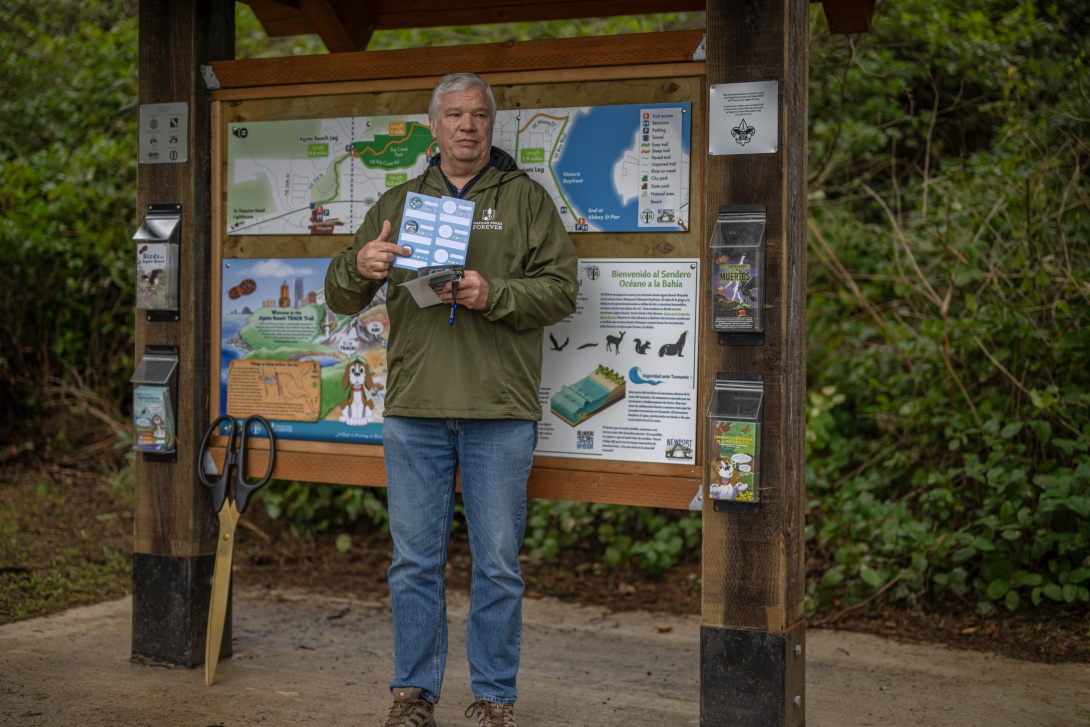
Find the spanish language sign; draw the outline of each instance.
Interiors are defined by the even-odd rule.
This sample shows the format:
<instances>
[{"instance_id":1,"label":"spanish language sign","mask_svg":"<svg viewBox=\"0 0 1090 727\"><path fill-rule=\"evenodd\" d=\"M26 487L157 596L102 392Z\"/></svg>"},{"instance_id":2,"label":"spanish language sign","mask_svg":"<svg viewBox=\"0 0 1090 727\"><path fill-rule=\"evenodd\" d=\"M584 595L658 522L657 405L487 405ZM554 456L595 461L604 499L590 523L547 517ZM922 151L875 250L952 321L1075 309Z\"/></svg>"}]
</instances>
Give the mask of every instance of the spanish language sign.
<instances>
[{"instance_id":1,"label":"spanish language sign","mask_svg":"<svg viewBox=\"0 0 1090 727\"><path fill-rule=\"evenodd\" d=\"M697 414L698 261L694 259L584 259L579 262L580 291L576 313L545 331L543 357L544 363L540 398L544 412L536 454L646 462L694 463Z\"/></svg>"}]
</instances>

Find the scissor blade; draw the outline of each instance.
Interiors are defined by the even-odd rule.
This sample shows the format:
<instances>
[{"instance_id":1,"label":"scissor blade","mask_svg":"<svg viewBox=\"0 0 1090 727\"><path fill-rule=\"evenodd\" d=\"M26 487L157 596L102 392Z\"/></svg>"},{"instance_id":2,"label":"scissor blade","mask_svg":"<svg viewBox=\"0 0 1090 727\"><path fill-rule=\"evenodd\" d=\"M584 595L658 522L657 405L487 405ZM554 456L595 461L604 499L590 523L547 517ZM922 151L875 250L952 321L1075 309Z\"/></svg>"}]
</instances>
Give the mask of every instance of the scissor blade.
<instances>
[{"instance_id":1,"label":"scissor blade","mask_svg":"<svg viewBox=\"0 0 1090 727\"><path fill-rule=\"evenodd\" d=\"M218 661L224 628L227 604L230 591L234 538L239 515L233 502L227 502L219 512L219 533L206 636L205 675L206 686L212 685Z\"/></svg>"}]
</instances>

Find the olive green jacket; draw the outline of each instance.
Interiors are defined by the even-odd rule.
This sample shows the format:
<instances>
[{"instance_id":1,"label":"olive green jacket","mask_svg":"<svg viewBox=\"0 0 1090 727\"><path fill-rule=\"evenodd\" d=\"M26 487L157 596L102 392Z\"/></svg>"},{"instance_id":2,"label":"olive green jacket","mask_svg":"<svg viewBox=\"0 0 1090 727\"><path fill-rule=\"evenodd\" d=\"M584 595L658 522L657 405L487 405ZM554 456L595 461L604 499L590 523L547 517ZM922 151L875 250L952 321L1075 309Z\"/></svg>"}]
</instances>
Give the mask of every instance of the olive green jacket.
<instances>
[{"instance_id":1,"label":"olive green jacket","mask_svg":"<svg viewBox=\"0 0 1090 727\"><path fill-rule=\"evenodd\" d=\"M440 170L433 165L420 177L387 191L369 210L350 247L332 259L325 279L325 302L336 313L353 314L367 306L383 283L388 281L386 299L391 328L387 346L388 371L384 415L418 417L541 420L540 394L543 327L560 321L575 311L578 288L576 254L553 202L542 187L519 170L507 154L493 150L493 162L464 197L477 202L465 267L481 274L489 283L487 306L481 311L458 307L454 325L449 325L450 307L444 304L421 308L400 284L417 276L415 271L391 267L386 281L363 278L356 266L357 250L380 234L384 219L394 228L389 241L396 242L407 192L418 192L437 197L450 194Z\"/></svg>"}]
</instances>

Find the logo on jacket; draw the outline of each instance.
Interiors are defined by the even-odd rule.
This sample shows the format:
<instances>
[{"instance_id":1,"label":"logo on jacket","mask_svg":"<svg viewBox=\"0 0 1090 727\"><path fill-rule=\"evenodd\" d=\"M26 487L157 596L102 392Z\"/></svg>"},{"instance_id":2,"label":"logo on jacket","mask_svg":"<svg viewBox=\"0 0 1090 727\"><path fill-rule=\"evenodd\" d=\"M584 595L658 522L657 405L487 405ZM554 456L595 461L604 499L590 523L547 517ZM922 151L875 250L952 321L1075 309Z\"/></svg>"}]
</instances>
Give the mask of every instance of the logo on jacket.
<instances>
[{"instance_id":1,"label":"logo on jacket","mask_svg":"<svg viewBox=\"0 0 1090 727\"><path fill-rule=\"evenodd\" d=\"M503 222L495 220L497 211L493 208L484 208L481 213L481 219L473 223L472 228L475 230L486 230L503 231Z\"/></svg>"}]
</instances>

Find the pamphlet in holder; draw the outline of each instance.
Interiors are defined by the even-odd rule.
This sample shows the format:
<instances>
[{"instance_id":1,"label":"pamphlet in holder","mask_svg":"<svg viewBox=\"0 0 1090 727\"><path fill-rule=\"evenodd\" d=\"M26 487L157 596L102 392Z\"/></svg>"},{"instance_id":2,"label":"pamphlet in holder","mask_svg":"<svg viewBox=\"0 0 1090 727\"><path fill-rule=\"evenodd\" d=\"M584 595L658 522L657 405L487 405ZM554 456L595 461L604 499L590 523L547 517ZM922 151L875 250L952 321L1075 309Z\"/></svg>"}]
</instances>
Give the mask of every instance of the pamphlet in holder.
<instances>
[{"instance_id":1,"label":"pamphlet in holder","mask_svg":"<svg viewBox=\"0 0 1090 727\"><path fill-rule=\"evenodd\" d=\"M145 219L133 237L137 242L137 309L146 311L146 321L180 321L179 308L180 223L181 213L181 204L149 204Z\"/></svg>"},{"instance_id":2,"label":"pamphlet in holder","mask_svg":"<svg viewBox=\"0 0 1090 727\"><path fill-rule=\"evenodd\" d=\"M718 218L710 242L712 264L711 295L711 321L720 345L764 345L764 318L763 311L765 280L764 269L767 207L760 205L724 205L719 208Z\"/></svg>"},{"instance_id":3,"label":"pamphlet in holder","mask_svg":"<svg viewBox=\"0 0 1090 727\"><path fill-rule=\"evenodd\" d=\"M133 397L133 450L144 453L145 459L169 461L176 461L176 445L177 423L176 416L178 349L171 346L148 346L130 381L134 384Z\"/></svg>"},{"instance_id":4,"label":"pamphlet in holder","mask_svg":"<svg viewBox=\"0 0 1090 727\"><path fill-rule=\"evenodd\" d=\"M760 513L761 489L761 433L763 414L764 383L760 374L719 373L707 412L708 452L708 497L716 512Z\"/></svg>"}]
</instances>

